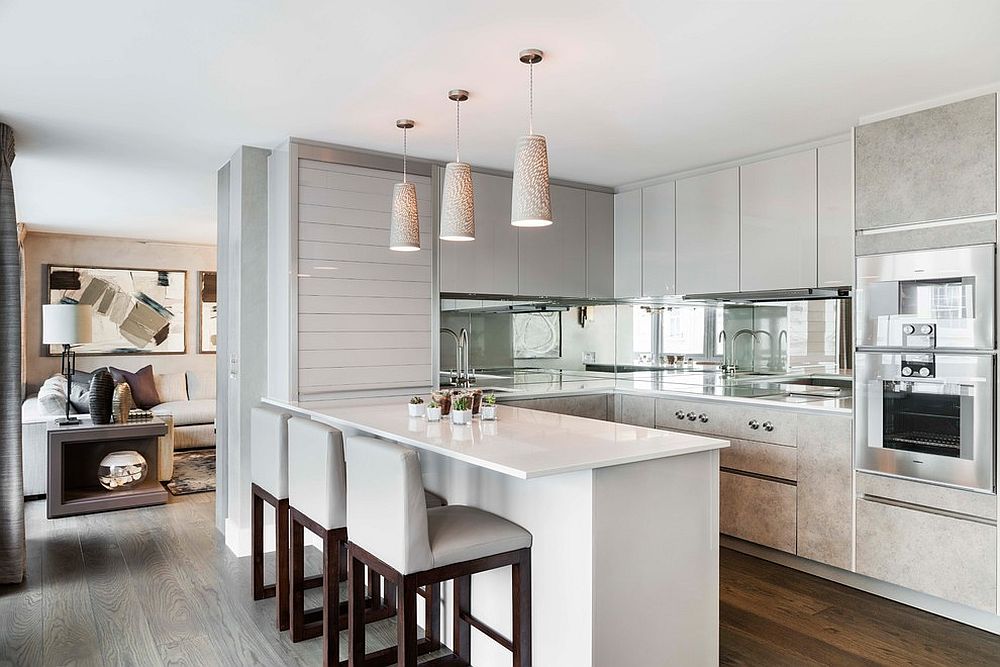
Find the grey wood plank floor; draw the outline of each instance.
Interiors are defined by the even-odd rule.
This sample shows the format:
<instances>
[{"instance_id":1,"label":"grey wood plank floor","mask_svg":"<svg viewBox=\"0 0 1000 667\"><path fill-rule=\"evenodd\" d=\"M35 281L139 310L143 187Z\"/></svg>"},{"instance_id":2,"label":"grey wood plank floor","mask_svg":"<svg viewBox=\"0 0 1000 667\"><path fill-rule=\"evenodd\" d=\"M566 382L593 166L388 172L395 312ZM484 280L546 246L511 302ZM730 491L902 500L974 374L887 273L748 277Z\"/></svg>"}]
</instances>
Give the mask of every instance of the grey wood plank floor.
<instances>
[{"instance_id":1,"label":"grey wood plank floor","mask_svg":"<svg viewBox=\"0 0 1000 667\"><path fill-rule=\"evenodd\" d=\"M286 634L274 628L274 600L252 601L250 591L250 559L232 556L214 525L214 493L174 497L163 506L47 520L44 501L26 502L28 569L25 582L18 586L0 586L0 665L108 665L321 665L322 648L320 639L293 644ZM395 621L391 619L367 626L369 651L395 644ZM307 548L306 571L318 574L322 555L312 547ZM319 606L319 590L308 591L307 606ZM267 558L266 576L273 577L273 554ZM341 633L341 657L346 659L346 633Z\"/></svg>"}]
</instances>

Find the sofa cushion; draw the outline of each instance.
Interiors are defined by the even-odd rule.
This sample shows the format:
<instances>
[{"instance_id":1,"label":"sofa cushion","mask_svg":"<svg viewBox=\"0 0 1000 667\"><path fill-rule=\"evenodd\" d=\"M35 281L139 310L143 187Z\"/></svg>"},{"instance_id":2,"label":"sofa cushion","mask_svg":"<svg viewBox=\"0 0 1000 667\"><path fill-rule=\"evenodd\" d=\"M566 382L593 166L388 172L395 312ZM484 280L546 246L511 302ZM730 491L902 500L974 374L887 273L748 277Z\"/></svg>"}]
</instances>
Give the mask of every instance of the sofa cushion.
<instances>
[{"instance_id":1,"label":"sofa cushion","mask_svg":"<svg viewBox=\"0 0 1000 667\"><path fill-rule=\"evenodd\" d=\"M216 399L199 399L201 400L175 401L160 404L152 408L153 414L168 414L173 416L175 427L190 425L213 424L215 419Z\"/></svg>"},{"instance_id":2,"label":"sofa cushion","mask_svg":"<svg viewBox=\"0 0 1000 667\"><path fill-rule=\"evenodd\" d=\"M67 402L66 382L64 376L56 375L46 380L41 386L37 395L38 401L39 413L43 416L56 416L65 415ZM70 412L75 413L70 404Z\"/></svg>"},{"instance_id":3,"label":"sofa cushion","mask_svg":"<svg viewBox=\"0 0 1000 667\"><path fill-rule=\"evenodd\" d=\"M153 370L151 365L147 365L134 373L113 367L110 368L115 384L126 382L131 390L133 400L138 407L144 409L150 409L162 402L156 390Z\"/></svg>"},{"instance_id":4,"label":"sofa cushion","mask_svg":"<svg viewBox=\"0 0 1000 667\"><path fill-rule=\"evenodd\" d=\"M156 374L154 378L155 385L158 396L161 402L165 403L177 401L183 401L188 399L185 373L179 371L178 373Z\"/></svg>"},{"instance_id":5,"label":"sofa cushion","mask_svg":"<svg viewBox=\"0 0 1000 667\"><path fill-rule=\"evenodd\" d=\"M207 399L214 399L216 396L216 376L214 371L210 372L198 371L187 371L186 375L187 381L187 392L188 398L192 400Z\"/></svg>"},{"instance_id":6,"label":"sofa cushion","mask_svg":"<svg viewBox=\"0 0 1000 667\"><path fill-rule=\"evenodd\" d=\"M80 414L89 414L89 400L90 386L93 376L92 372L76 371L71 377L71 381L69 399L74 411Z\"/></svg>"}]
</instances>

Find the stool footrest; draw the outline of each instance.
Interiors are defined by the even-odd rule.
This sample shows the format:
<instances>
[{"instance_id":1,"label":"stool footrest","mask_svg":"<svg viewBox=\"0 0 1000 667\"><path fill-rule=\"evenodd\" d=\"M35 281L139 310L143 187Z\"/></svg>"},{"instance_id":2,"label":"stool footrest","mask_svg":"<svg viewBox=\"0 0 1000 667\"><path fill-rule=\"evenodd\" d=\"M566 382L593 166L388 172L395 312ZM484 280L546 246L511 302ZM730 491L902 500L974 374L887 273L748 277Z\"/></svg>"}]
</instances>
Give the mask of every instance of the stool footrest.
<instances>
[{"instance_id":1,"label":"stool footrest","mask_svg":"<svg viewBox=\"0 0 1000 667\"><path fill-rule=\"evenodd\" d=\"M463 610L459 612L459 618L485 634L491 639L505 648L510 651L514 650L513 642L502 635L493 628L466 611Z\"/></svg>"},{"instance_id":2,"label":"stool footrest","mask_svg":"<svg viewBox=\"0 0 1000 667\"><path fill-rule=\"evenodd\" d=\"M364 661L364 667L386 667L396 664L398 655L396 645L365 654ZM426 638L420 638L417 643L417 655L424 655L428 653L436 651L440 648L440 642L433 642ZM340 667L348 667L348 661L344 660L339 663ZM453 663L456 665L468 664L461 661L461 663ZM430 663L422 663L421 667L425 664Z\"/></svg>"},{"instance_id":3,"label":"stool footrest","mask_svg":"<svg viewBox=\"0 0 1000 667\"><path fill-rule=\"evenodd\" d=\"M471 664L453 653L438 657L422 663L420 667L471 667Z\"/></svg>"}]
</instances>

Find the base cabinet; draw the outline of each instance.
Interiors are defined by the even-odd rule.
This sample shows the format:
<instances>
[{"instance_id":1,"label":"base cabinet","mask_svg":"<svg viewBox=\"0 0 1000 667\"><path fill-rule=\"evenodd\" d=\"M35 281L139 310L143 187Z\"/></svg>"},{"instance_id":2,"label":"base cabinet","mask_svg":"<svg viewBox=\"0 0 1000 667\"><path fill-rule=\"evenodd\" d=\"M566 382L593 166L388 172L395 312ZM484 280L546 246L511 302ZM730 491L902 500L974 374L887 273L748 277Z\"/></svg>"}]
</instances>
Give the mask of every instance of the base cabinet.
<instances>
[{"instance_id":1,"label":"base cabinet","mask_svg":"<svg viewBox=\"0 0 1000 667\"><path fill-rule=\"evenodd\" d=\"M794 484L724 470L720 472L720 532L735 537L794 554L796 550L796 488Z\"/></svg>"}]
</instances>

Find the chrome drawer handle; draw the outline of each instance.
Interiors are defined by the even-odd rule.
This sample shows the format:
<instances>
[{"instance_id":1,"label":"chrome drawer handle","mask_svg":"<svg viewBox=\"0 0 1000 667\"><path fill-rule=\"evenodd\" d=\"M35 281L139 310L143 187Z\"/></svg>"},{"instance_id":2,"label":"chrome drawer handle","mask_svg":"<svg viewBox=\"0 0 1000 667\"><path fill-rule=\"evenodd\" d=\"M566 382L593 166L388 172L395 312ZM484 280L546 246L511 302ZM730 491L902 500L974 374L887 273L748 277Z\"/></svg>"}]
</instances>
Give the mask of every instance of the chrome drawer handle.
<instances>
[{"instance_id":1,"label":"chrome drawer handle","mask_svg":"<svg viewBox=\"0 0 1000 667\"><path fill-rule=\"evenodd\" d=\"M687 414L687 419L690 421L694 421L697 419L697 415L693 411L688 413Z\"/></svg>"},{"instance_id":2,"label":"chrome drawer handle","mask_svg":"<svg viewBox=\"0 0 1000 667\"><path fill-rule=\"evenodd\" d=\"M764 430L770 432L774 430L774 426L772 422L768 421L764 421L763 426Z\"/></svg>"},{"instance_id":3,"label":"chrome drawer handle","mask_svg":"<svg viewBox=\"0 0 1000 667\"><path fill-rule=\"evenodd\" d=\"M684 411L680 410L679 410L675 412L675 417L679 420L683 420L686 416Z\"/></svg>"},{"instance_id":4,"label":"chrome drawer handle","mask_svg":"<svg viewBox=\"0 0 1000 667\"><path fill-rule=\"evenodd\" d=\"M703 423L707 423L709 420L708 414L702 413L698 416L698 419Z\"/></svg>"},{"instance_id":5,"label":"chrome drawer handle","mask_svg":"<svg viewBox=\"0 0 1000 667\"><path fill-rule=\"evenodd\" d=\"M760 423L755 419L751 419L748 423L748 425L751 429L756 430L760 428Z\"/></svg>"}]
</instances>

